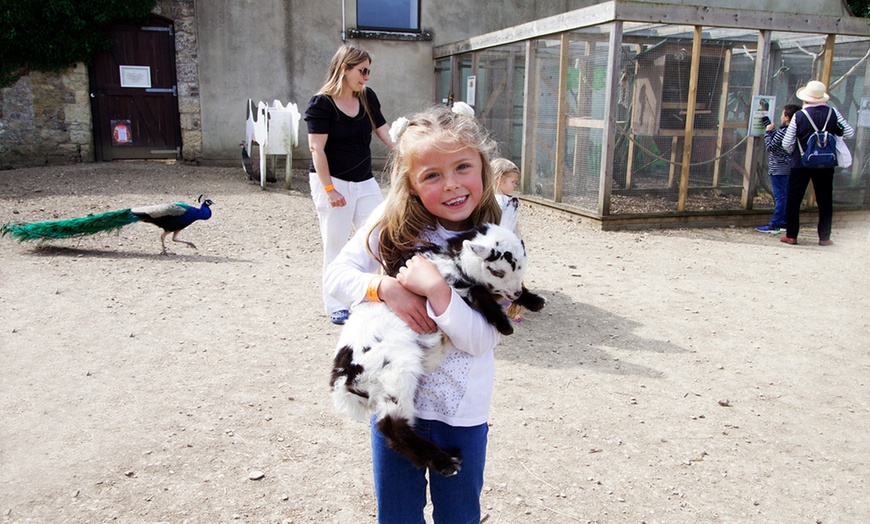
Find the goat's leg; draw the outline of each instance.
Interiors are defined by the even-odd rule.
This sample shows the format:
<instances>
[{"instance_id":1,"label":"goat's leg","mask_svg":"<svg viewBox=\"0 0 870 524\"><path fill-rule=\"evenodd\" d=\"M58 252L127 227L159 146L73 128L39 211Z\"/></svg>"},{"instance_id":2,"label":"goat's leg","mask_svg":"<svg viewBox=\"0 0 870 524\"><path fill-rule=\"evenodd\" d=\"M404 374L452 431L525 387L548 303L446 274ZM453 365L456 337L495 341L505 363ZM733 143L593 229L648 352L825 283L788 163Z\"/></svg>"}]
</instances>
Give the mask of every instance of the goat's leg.
<instances>
[{"instance_id":1,"label":"goat's leg","mask_svg":"<svg viewBox=\"0 0 870 524\"><path fill-rule=\"evenodd\" d=\"M522 286L522 295L514 302L532 311L540 311L544 306L546 302L545 298L528 290L525 286Z\"/></svg>"},{"instance_id":2,"label":"goat's leg","mask_svg":"<svg viewBox=\"0 0 870 524\"><path fill-rule=\"evenodd\" d=\"M394 450L407 458L418 468L428 467L442 476L451 476L457 474L460 470L461 458L457 450L446 451L430 441L418 435L409 424L408 420L400 417L386 416L377 422L378 429L385 437L389 446Z\"/></svg>"}]
</instances>

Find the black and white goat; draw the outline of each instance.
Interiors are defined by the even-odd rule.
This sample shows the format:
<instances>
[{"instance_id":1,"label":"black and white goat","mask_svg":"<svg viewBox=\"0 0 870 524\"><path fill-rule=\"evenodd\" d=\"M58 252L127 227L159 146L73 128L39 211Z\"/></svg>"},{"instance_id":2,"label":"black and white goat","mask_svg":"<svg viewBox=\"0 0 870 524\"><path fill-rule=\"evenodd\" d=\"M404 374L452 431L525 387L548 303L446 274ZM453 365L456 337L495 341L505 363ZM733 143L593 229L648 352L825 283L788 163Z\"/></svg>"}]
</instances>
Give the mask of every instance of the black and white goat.
<instances>
[{"instance_id":1,"label":"black and white goat","mask_svg":"<svg viewBox=\"0 0 870 524\"><path fill-rule=\"evenodd\" d=\"M341 332L331 375L332 400L337 410L360 420L366 420L372 413L377 414L377 425L390 447L405 456L417 467L429 467L445 477L459 472L461 460L458 450L447 451L412 431L415 418L414 399L419 381L424 374L437 368L445 354L448 342L444 333L417 334L383 303L365 302L356 307ZM474 309L478 311L505 336L514 332L511 322L497 300L500 296L533 311L539 311L545 304L545 298L528 291L522 284L527 259L523 243L513 232L517 219L519 203L514 197L504 209L501 225L485 224L450 239L446 246L423 249L420 253L434 263L450 286Z\"/></svg>"}]
</instances>

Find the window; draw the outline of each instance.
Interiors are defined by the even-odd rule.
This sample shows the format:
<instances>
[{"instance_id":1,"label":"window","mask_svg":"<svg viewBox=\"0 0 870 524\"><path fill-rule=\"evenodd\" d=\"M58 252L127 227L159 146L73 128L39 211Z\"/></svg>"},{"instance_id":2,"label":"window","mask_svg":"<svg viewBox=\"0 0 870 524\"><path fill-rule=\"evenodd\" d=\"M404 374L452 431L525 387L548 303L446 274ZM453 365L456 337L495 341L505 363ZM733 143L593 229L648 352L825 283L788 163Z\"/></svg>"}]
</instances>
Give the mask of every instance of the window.
<instances>
[{"instance_id":1,"label":"window","mask_svg":"<svg viewBox=\"0 0 870 524\"><path fill-rule=\"evenodd\" d=\"M420 33L420 0L357 0L357 20L358 28L363 30L406 32Z\"/></svg>"}]
</instances>

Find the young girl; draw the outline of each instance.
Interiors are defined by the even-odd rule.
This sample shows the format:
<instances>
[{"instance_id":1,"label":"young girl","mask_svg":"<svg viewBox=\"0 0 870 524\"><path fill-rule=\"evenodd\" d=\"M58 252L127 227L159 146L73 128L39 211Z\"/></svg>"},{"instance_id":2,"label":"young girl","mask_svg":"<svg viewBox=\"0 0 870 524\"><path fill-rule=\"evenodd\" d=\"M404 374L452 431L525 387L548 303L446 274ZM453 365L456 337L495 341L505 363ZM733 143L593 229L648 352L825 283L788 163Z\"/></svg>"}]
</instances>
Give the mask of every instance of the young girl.
<instances>
[{"instance_id":1,"label":"young girl","mask_svg":"<svg viewBox=\"0 0 870 524\"><path fill-rule=\"evenodd\" d=\"M354 305L366 300L383 301L417 333L434 332L438 327L449 337L452 345L440 367L421 380L415 401L417 421L414 430L442 447L459 449L462 459L460 473L450 477L429 474L429 486L435 522L479 522L487 437L487 425L494 375L494 348L499 339L498 332L451 289L431 262L412 253L421 245L443 244L447 238L483 222L499 222L501 211L496 200L489 158L494 147L472 116L455 113L444 107L436 107L412 117L398 140L391 159L391 188L385 201L327 269L324 283L329 293ZM423 523L423 512L427 499L426 471L414 467L406 458L389 448L373 423L371 439L374 477L380 523Z\"/></svg>"}]
</instances>

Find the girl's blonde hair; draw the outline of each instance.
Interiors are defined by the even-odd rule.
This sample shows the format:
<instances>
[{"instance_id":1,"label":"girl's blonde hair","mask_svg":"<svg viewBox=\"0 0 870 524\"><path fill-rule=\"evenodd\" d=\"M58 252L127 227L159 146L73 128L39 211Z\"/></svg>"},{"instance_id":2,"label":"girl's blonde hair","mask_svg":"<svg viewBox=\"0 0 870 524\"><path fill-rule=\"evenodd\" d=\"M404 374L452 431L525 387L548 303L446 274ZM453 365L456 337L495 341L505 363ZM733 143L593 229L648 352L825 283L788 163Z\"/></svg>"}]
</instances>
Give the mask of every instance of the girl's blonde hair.
<instances>
[{"instance_id":1,"label":"girl's blonde hair","mask_svg":"<svg viewBox=\"0 0 870 524\"><path fill-rule=\"evenodd\" d=\"M423 237L424 232L436 228L437 218L426 209L419 198L411 193L410 175L416 157L424 147L435 147L447 153L452 153L468 147L474 150L480 155L482 167L482 184L483 192L480 201L469 217L470 222L475 225L483 223L498 223L501 216L501 209L495 197L495 188L490 160L496 149L496 145L473 117L457 114L445 106L436 106L411 117L407 127L400 137L390 157L389 166L391 186L385 202L385 211L379 222L381 229L379 236L379 253L371 255L379 261L388 275L394 276L405 262L409 255L422 245L430 244Z\"/></svg>"},{"instance_id":2,"label":"girl's blonde hair","mask_svg":"<svg viewBox=\"0 0 870 524\"><path fill-rule=\"evenodd\" d=\"M320 89L317 94L327 95L330 97L342 96L345 86L343 82L346 72L354 68L358 65L366 61L372 62L371 55L365 50L349 44L345 44L340 47L333 56L330 62L326 82ZM352 92L352 95L358 98L366 114L372 123L373 130L375 126L373 117L371 115L368 103L367 88L363 87L359 92Z\"/></svg>"},{"instance_id":3,"label":"girl's blonde hair","mask_svg":"<svg viewBox=\"0 0 870 524\"><path fill-rule=\"evenodd\" d=\"M499 157L492 160L491 164L493 172L495 186L497 187L504 176L513 173L520 174L520 171L516 164L509 160L508 159Z\"/></svg>"}]
</instances>

